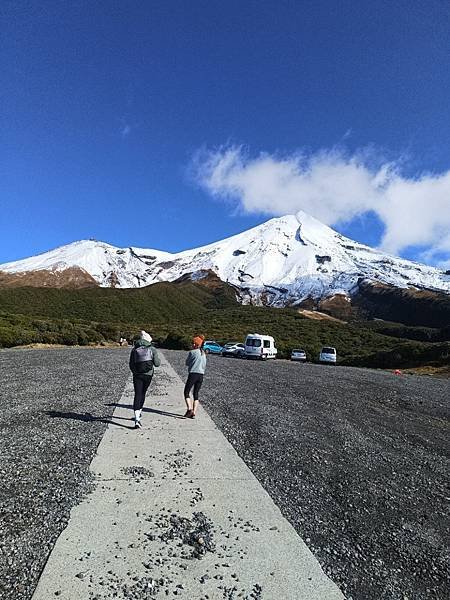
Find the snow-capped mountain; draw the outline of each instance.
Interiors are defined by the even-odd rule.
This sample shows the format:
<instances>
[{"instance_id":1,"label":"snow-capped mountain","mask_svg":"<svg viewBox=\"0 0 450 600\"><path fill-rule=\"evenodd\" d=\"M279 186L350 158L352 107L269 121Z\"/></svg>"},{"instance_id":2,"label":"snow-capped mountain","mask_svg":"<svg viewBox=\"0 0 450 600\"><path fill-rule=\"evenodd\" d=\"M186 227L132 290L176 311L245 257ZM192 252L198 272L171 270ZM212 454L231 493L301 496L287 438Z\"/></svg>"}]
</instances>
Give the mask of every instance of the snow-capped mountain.
<instances>
[{"instance_id":1,"label":"snow-capped mountain","mask_svg":"<svg viewBox=\"0 0 450 600\"><path fill-rule=\"evenodd\" d=\"M88 273L102 287L141 287L164 281L173 281L188 274L195 280L211 270L223 281L235 285L243 302L253 301L281 305L297 303L307 298L319 299L341 293L350 295L360 279L379 282L402 288L415 287L450 293L450 276L436 268L391 256L346 238L305 213L272 219L261 225L227 239L198 248L174 254L157 250L132 247L118 248L106 243L92 240L75 242L34 257L0 265L0 271L12 273L34 272L39 270L58 271L76 267Z\"/></svg>"},{"instance_id":2,"label":"snow-capped mountain","mask_svg":"<svg viewBox=\"0 0 450 600\"><path fill-rule=\"evenodd\" d=\"M150 268L146 262L154 260L160 262L172 254L153 250L139 250L141 257L137 254L133 248L119 248L103 242L92 240L81 240L36 256L21 260L0 265L0 271L13 273L43 271L63 271L69 268L77 267L90 274L101 287L120 287L125 288L146 286L146 271Z\"/></svg>"}]
</instances>

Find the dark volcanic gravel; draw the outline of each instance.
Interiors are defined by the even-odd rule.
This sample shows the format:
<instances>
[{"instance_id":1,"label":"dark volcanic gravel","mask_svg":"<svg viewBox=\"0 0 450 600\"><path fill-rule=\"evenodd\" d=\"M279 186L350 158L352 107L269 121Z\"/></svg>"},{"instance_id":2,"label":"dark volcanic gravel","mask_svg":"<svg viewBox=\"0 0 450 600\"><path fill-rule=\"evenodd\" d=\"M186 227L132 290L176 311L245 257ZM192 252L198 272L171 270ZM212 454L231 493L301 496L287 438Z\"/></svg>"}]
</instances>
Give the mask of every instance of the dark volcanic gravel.
<instances>
[{"instance_id":1,"label":"dark volcanic gravel","mask_svg":"<svg viewBox=\"0 0 450 600\"><path fill-rule=\"evenodd\" d=\"M0 350L0 597L4 600L21 600L30 598L53 545L68 520L70 510L90 490L91 480L88 469L114 408L113 404L120 397L128 375L128 349L87 349Z\"/></svg>"},{"instance_id":2,"label":"dark volcanic gravel","mask_svg":"<svg viewBox=\"0 0 450 600\"><path fill-rule=\"evenodd\" d=\"M215 544L213 534L213 524L202 512L194 512L192 519L175 514L171 515L169 521L171 526L161 535L160 539L164 541L171 539L180 539L183 543L192 547L191 558L199 558L208 552L215 552Z\"/></svg>"},{"instance_id":3,"label":"dark volcanic gravel","mask_svg":"<svg viewBox=\"0 0 450 600\"><path fill-rule=\"evenodd\" d=\"M348 599L361 600L427 600L431 598L447 599L450 591L449 533L449 423L450 381L410 376L396 376L387 372L276 361L264 363L210 356L201 398L209 413L317 557L326 572L341 588ZM164 351L173 366L185 379L184 352Z\"/></svg>"}]
</instances>

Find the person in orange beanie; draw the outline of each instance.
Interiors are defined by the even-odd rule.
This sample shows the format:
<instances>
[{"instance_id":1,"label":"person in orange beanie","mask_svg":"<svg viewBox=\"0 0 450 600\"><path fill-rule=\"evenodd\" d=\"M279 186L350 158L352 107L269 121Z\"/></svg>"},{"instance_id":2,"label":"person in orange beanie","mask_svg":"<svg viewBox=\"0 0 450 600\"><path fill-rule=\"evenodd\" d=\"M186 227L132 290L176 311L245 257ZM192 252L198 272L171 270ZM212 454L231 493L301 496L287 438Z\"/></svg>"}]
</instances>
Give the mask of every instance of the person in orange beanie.
<instances>
[{"instance_id":1,"label":"person in orange beanie","mask_svg":"<svg viewBox=\"0 0 450 600\"><path fill-rule=\"evenodd\" d=\"M188 418L195 418L196 413L199 401L199 392L202 385L206 367L206 355L203 349L203 344L205 339L203 335L197 335L192 340L192 349L189 353L185 363L188 368L188 378L184 390L184 394L187 410L184 416ZM193 401L189 396L193 387Z\"/></svg>"}]
</instances>

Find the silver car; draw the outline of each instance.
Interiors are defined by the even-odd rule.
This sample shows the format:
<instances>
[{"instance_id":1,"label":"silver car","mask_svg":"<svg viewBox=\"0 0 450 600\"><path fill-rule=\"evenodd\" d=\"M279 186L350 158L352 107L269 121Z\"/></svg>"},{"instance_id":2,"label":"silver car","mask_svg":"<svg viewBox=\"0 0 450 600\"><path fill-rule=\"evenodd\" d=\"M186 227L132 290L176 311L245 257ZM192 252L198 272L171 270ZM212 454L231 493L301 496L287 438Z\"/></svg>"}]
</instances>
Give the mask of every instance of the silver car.
<instances>
[{"instance_id":1,"label":"silver car","mask_svg":"<svg viewBox=\"0 0 450 600\"><path fill-rule=\"evenodd\" d=\"M245 348L244 344L240 343L228 343L223 346L222 352L222 356L226 357L231 356L237 358L243 358L245 354Z\"/></svg>"},{"instance_id":2,"label":"silver car","mask_svg":"<svg viewBox=\"0 0 450 600\"><path fill-rule=\"evenodd\" d=\"M291 361L306 362L307 360L306 352L302 349L293 349L291 353Z\"/></svg>"},{"instance_id":3,"label":"silver car","mask_svg":"<svg viewBox=\"0 0 450 600\"><path fill-rule=\"evenodd\" d=\"M323 347L320 352L319 357L319 363L324 364L331 364L335 365L336 363L336 349L333 347Z\"/></svg>"}]
</instances>

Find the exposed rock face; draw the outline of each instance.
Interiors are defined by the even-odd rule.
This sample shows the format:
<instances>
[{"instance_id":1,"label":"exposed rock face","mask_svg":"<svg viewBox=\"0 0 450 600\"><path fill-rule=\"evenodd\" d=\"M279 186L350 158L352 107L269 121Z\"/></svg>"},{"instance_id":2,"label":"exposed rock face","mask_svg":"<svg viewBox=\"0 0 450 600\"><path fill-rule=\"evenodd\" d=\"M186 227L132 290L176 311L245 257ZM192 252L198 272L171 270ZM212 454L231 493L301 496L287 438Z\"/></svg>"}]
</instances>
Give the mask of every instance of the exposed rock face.
<instances>
[{"instance_id":1,"label":"exposed rock face","mask_svg":"<svg viewBox=\"0 0 450 600\"><path fill-rule=\"evenodd\" d=\"M113 270L110 274L108 279L110 287L114 288L118 286L119 282L119 280L117 275Z\"/></svg>"},{"instance_id":2,"label":"exposed rock face","mask_svg":"<svg viewBox=\"0 0 450 600\"><path fill-rule=\"evenodd\" d=\"M427 327L444 327L450 325L450 295L431 290L411 288L396 288L396 287L364 280L360 282L357 289L352 297L352 304L362 317L374 317L391 321L395 321L410 325L421 325Z\"/></svg>"},{"instance_id":3,"label":"exposed rock face","mask_svg":"<svg viewBox=\"0 0 450 600\"><path fill-rule=\"evenodd\" d=\"M450 295L436 291L411 288L398 288L394 286L362 279L349 294L337 294L318 300L311 297L305 299L298 305L301 311L305 312L316 311L324 313L343 321L365 320L374 318L402 323L408 325L440 328L450 324Z\"/></svg>"},{"instance_id":4,"label":"exposed rock face","mask_svg":"<svg viewBox=\"0 0 450 600\"><path fill-rule=\"evenodd\" d=\"M318 303L318 310L331 315L336 318L346 321L351 320L355 317L355 308L353 307L351 298L349 295L341 294L336 294L336 295L325 298Z\"/></svg>"}]
</instances>

